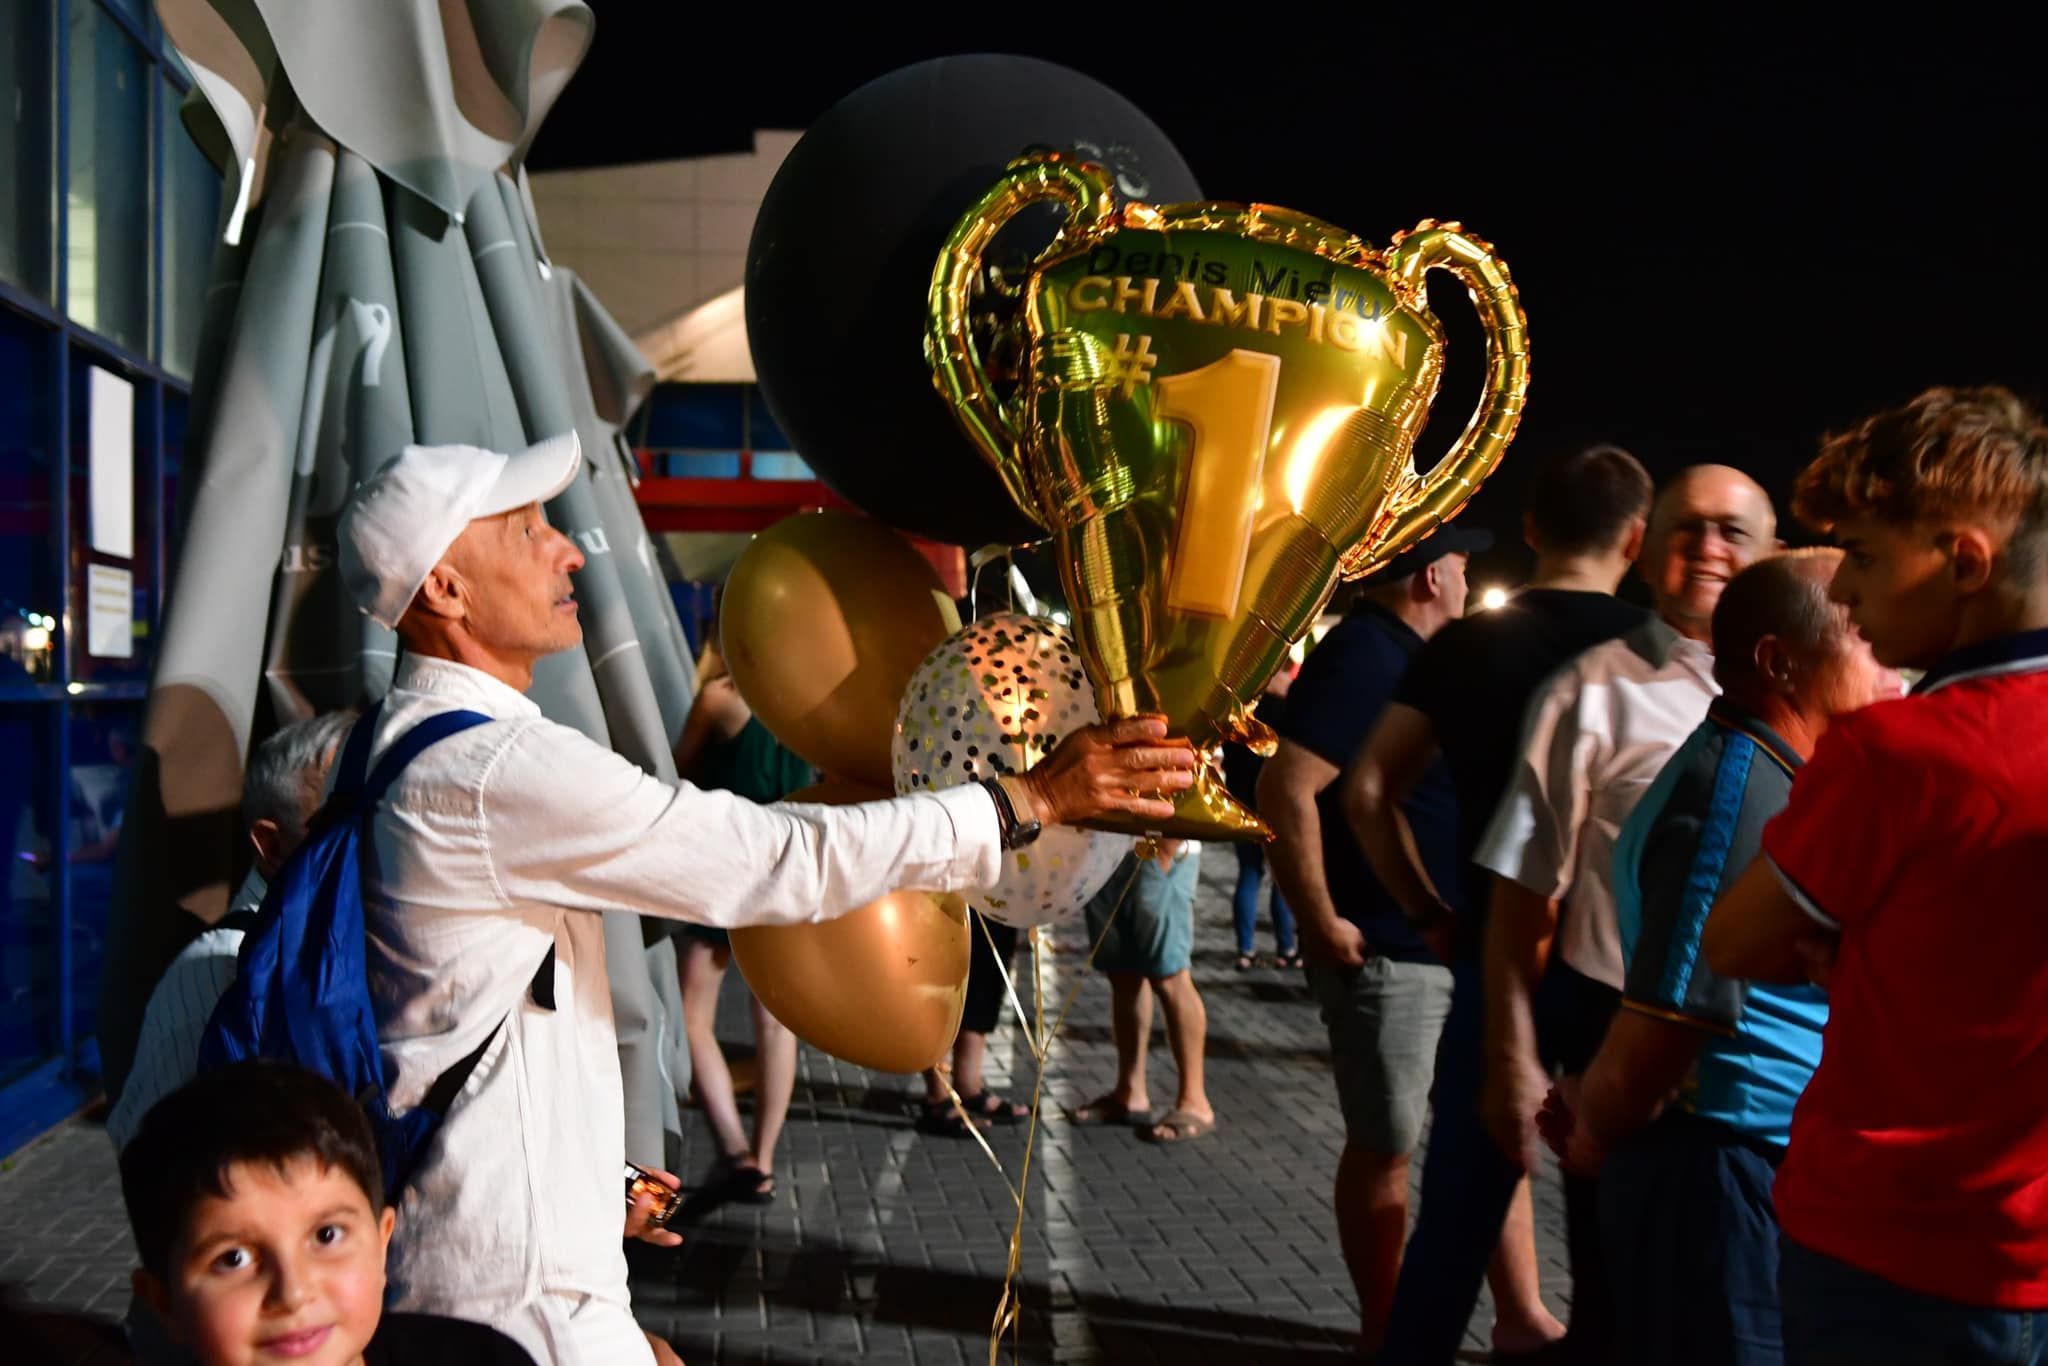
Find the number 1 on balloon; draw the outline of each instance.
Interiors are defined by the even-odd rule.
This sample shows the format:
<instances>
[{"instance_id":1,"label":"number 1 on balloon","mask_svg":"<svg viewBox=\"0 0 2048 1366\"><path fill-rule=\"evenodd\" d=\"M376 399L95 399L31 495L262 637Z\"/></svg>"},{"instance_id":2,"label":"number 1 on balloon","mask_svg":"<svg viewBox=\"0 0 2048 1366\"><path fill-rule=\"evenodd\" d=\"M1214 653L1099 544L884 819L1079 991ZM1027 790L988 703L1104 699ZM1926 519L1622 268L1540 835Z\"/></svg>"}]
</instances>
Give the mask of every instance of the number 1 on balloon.
<instances>
[{"instance_id":1,"label":"number 1 on balloon","mask_svg":"<svg viewBox=\"0 0 2048 1366\"><path fill-rule=\"evenodd\" d=\"M1191 430L1186 491L1182 502L1173 567L1166 591L1167 608L1196 615L1228 618L1237 612L1269 440L1281 364L1278 356L1236 348L1210 365L1156 380L1158 418L1186 424Z\"/></svg>"}]
</instances>

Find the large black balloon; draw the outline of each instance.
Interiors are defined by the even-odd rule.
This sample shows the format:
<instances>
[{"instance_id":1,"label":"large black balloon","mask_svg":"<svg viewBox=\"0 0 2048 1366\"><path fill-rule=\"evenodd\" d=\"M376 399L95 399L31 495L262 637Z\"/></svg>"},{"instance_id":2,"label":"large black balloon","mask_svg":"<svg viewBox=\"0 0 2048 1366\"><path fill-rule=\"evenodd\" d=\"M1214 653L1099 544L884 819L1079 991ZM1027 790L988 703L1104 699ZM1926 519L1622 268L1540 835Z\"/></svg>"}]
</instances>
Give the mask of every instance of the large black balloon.
<instances>
[{"instance_id":1,"label":"large black balloon","mask_svg":"<svg viewBox=\"0 0 2048 1366\"><path fill-rule=\"evenodd\" d=\"M1200 199L1193 174L1157 125L1116 92L1077 72L1038 59L973 54L932 60L897 70L862 87L828 110L795 145L767 191L751 238L746 269L746 324L753 361L767 405L799 453L836 492L875 517L926 537L970 546L1035 540L1044 534L1020 515L937 396L923 353L923 323L931 272L945 237L959 217L1017 155L1035 147L1068 150L1114 169L1123 195L1159 204ZM1050 241L1059 216L1049 209L1021 217L1003 243L1033 253Z\"/></svg>"}]
</instances>

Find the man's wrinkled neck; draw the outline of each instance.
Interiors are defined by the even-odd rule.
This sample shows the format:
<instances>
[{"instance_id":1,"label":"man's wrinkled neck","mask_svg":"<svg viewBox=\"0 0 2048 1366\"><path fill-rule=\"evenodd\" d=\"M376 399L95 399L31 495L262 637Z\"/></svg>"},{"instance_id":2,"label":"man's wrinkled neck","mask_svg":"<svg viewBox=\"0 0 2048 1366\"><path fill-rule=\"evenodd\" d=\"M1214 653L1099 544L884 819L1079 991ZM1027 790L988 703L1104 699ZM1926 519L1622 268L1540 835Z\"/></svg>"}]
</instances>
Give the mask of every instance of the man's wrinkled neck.
<instances>
[{"instance_id":1,"label":"man's wrinkled neck","mask_svg":"<svg viewBox=\"0 0 2048 1366\"><path fill-rule=\"evenodd\" d=\"M1811 758L1815 747L1827 726L1827 717L1810 715L1784 694L1767 688L1732 688L1723 695L1727 705L1760 721L1784 740L1802 760Z\"/></svg>"},{"instance_id":2,"label":"man's wrinkled neck","mask_svg":"<svg viewBox=\"0 0 2048 1366\"><path fill-rule=\"evenodd\" d=\"M509 659L487 648L458 626L452 628L431 625L402 634L403 645L408 652L422 657L443 659L479 670L523 694L532 687L535 660L528 658Z\"/></svg>"}]
</instances>

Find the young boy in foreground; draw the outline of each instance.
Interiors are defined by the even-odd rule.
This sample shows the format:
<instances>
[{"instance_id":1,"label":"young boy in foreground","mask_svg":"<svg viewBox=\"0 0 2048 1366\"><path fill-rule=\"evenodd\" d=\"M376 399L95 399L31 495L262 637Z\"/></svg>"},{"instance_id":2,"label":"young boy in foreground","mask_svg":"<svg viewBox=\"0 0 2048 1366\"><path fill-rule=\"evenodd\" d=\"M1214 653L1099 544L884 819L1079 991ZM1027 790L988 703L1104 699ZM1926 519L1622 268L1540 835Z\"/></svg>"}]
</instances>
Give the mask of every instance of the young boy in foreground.
<instances>
[{"instance_id":1,"label":"young boy in foreground","mask_svg":"<svg viewBox=\"0 0 2048 1366\"><path fill-rule=\"evenodd\" d=\"M1798 482L1793 506L1803 521L1833 534L1845 553L1831 589L1884 665L1926 671L1910 698L1873 705L1833 722L1762 837L1762 855L1714 907L1702 937L1706 960L1723 977L1826 980L1831 1002L1821 1061L1797 1105L1772 1196L1784 1235L1780 1281L1787 1366L2048 1362L2048 925L2042 894L2048 883L2048 423L2007 390L1935 389L1829 440Z\"/></svg>"},{"instance_id":2,"label":"young boy in foreground","mask_svg":"<svg viewBox=\"0 0 2048 1366\"><path fill-rule=\"evenodd\" d=\"M289 1360L307 1366L470 1366L532 1366L527 1352L489 1327L456 1319L407 1314L382 1315L386 1250L396 1214L384 1204L375 1143L361 1110L325 1079L289 1064L258 1060L207 1072L152 1107L121 1160L123 1194L143 1264L133 1275L135 1291L203 1366Z\"/></svg>"}]
</instances>

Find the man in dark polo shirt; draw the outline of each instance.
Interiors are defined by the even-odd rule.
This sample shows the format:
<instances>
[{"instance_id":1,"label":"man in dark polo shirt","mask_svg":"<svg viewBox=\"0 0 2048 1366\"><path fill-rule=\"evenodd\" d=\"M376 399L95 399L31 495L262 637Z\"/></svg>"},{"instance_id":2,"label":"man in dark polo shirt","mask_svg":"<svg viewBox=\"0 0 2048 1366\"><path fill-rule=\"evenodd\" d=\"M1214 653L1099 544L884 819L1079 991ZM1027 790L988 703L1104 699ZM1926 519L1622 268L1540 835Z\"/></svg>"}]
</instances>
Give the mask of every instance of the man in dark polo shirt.
<instances>
[{"instance_id":1,"label":"man in dark polo shirt","mask_svg":"<svg viewBox=\"0 0 2048 1366\"><path fill-rule=\"evenodd\" d=\"M1602 1245L1615 1307L1614 1358L1674 1366L1774 1366L1783 1359L1777 1294L1778 1230L1769 1192L1798 1098L1819 1060L1828 999L1815 986L1777 986L1721 977L1700 961L1699 937L1714 896L1755 858L1765 822L1785 805L1796 771L1833 720L1902 690L1898 674L1881 666L1826 590L1841 552L1808 549L1767 557L1739 573L1721 595L1712 620L1716 678L1723 690L1704 721L1655 779L1623 827L1614 853L1614 901L1627 968L1621 1006L1584 1078L1553 1091L1539 1122L1545 1137L1574 1175L1598 1176Z\"/></svg>"},{"instance_id":2,"label":"man in dark polo shirt","mask_svg":"<svg viewBox=\"0 0 2048 1366\"><path fill-rule=\"evenodd\" d=\"M1423 641L1463 613L1467 593L1465 566L1470 554L1492 544L1488 533L1447 526L1364 582L1357 605L1306 657L1279 728L1280 744L1259 777L1257 806L1276 832L1271 856L1280 887L1295 911L1310 981L1328 1026L1347 1138L1336 1179L1335 1200L1340 1243L1360 1300L1362 1348L1376 1350L1396 1281L1406 1221L1409 1156L1421 1136L1440 1028L1450 1000L1450 973L1439 954L1373 877L1343 817L1337 777L1358 751ZM1459 863L1456 801L1447 771L1438 763L1406 804L1409 823L1434 880L1455 887Z\"/></svg>"},{"instance_id":3,"label":"man in dark polo shirt","mask_svg":"<svg viewBox=\"0 0 2048 1366\"><path fill-rule=\"evenodd\" d=\"M1832 531L1846 553L1831 588L1884 664L1927 670L1910 697L1874 705L1831 726L1763 836L1763 854L1715 904L1702 940L1715 972L1767 980L1802 980L1816 961L1810 941L1833 940L1824 1058L1798 1104L1773 1194L1784 1235L1779 1276L1787 1363L1831 1363L2041 1363L2048 1358L2048 902L2048 422L2005 389L1935 389L1829 440L1795 486L1794 509L1805 522Z\"/></svg>"},{"instance_id":4,"label":"man in dark polo shirt","mask_svg":"<svg viewBox=\"0 0 2048 1366\"><path fill-rule=\"evenodd\" d=\"M1384 1353L1388 1362L1447 1364L1462 1342L1483 1278L1490 1282L1496 1309L1493 1346L1503 1352L1530 1352L1562 1331L1541 1301L1528 1179L1502 1156L1481 1127L1477 1105L1482 1059L1483 990L1479 959L1490 874L1470 864L1471 855L1520 758L1522 717L1539 685L1569 659L1646 622L1649 613L1612 596L1642 547L1653 488L1648 474L1628 451L1603 445L1561 452L1538 464L1526 498L1523 536L1537 558L1531 582L1504 606L1453 621L1424 646L1344 781L1346 812L1379 880L1416 922L1456 915L1452 952L1453 998L1438 1052L1432 1126L1417 1222L1403 1262ZM1451 905L1456 888L1431 887L1404 834L1403 802L1431 765L1447 765L1460 811L1463 900Z\"/></svg>"}]
</instances>

